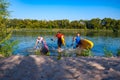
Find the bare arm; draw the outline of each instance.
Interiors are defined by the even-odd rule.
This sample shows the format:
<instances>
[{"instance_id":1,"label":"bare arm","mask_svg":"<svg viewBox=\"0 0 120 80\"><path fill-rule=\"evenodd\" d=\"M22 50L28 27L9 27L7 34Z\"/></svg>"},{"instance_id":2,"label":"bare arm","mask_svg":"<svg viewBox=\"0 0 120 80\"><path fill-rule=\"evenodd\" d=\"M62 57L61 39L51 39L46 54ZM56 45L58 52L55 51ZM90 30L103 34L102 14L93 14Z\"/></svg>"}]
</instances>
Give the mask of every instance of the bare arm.
<instances>
[{"instance_id":1,"label":"bare arm","mask_svg":"<svg viewBox=\"0 0 120 80\"><path fill-rule=\"evenodd\" d=\"M35 49L38 44L38 41L36 39L35 47Z\"/></svg>"},{"instance_id":2,"label":"bare arm","mask_svg":"<svg viewBox=\"0 0 120 80\"><path fill-rule=\"evenodd\" d=\"M74 42L76 38L77 37L73 37L72 39L72 43L71 46L73 46Z\"/></svg>"},{"instance_id":3,"label":"bare arm","mask_svg":"<svg viewBox=\"0 0 120 80\"><path fill-rule=\"evenodd\" d=\"M73 40L72 41L74 42L76 38L77 37L73 37Z\"/></svg>"}]
</instances>

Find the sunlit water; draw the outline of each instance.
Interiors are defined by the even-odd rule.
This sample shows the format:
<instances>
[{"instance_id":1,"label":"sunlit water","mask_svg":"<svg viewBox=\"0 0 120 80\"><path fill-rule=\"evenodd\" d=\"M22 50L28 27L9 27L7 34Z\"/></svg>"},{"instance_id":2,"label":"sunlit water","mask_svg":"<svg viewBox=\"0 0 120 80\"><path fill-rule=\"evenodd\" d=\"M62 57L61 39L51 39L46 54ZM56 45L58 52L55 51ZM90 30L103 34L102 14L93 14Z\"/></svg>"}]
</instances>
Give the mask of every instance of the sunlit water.
<instances>
[{"instance_id":1,"label":"sunlit water","mask_svg":"<svg viewBox=\"0 0 120 80\"><path fill-rule=\"evenodd\" d=\"M18 47L14 52L13 54L26 55L33 53L32 54L34 53L34 48L36 40L39 35L43 36L46 41L50 51L51 56L52 55L56 55L57 53L57 39L55 37L55 33L53 32L49 33L51 32L33 32L35 31L31 32L27 31L28 32L14 32L12 38L10 39L14 40L18 40L19 42L18 46L17 44ZM81 38L89 39L90 40L94 43L94 47L91 50L95 56L103 56L104 54L104 50L107 49L107 50L112 52L115 55L116 54L118 49L120 49L120 36L118 35L119 33L118 34L110 33L99 34L94 32L94 33L92 32L88 32L90 33L81 33ZM73 34L68 33L64 33L65 35L66 46L62 46L62 49L70 51L73 53L72 49L73 50L74 50L75 42L73 46L71 45L72 43ZM54 40L51 40L52 39Z\"/></svg>"}]
</instances>

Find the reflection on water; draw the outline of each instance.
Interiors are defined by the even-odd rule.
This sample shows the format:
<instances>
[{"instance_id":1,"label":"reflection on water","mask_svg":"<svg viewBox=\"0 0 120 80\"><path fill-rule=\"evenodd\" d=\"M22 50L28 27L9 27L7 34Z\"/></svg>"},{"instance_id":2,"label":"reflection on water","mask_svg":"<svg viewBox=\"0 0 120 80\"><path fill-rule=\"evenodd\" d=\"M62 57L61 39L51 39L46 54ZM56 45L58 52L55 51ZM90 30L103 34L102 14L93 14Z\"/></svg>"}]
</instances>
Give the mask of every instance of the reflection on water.
<instances>
[{"instance_id":1,"label":"reflection on water","mask_svg":"<svg viewBox=\"0 0 120 80\"><path fill-rule=\"evenodd\" d=\"M21 31L18 31L16 32L17 31L13 32L13 35L11 39L15 40L19 40L18 48L15 52L14 50L14 54L16 54L25 55L30 54L34 52L34 47L36 40L36 39L39 35L44 37L44 39L45 39L50 50L50 53L53 55L57 55L57 38L56 40L55 35L57 33L53 32L49 32L45 31L47 32L43 31L45 32L37 31L25 31L27 32L23 31L25 32ZM118 48L119 50L120 48L120 35L117 35L120 33L104 32L79 32L81 33L81 37L84 38L88 39L92 41L93 41L94 45L93 49L92 47L92 52L95 54L93 55L100 56L104 55L104 48L106 48L111 51L115 54L116 54ZM66 34L65 35L66 46L63 46L62 49L65 49L63 50L67 52L65 53L69 52L67 53L74 53L74 49L72 48L76 45L75 44L72 46L71 47L72 42L72 38L75 34L73 30L73 32L66 32L68 31L62 33ZM54 40L51 40L52 39Z\"/></svg>"}]
</instances>

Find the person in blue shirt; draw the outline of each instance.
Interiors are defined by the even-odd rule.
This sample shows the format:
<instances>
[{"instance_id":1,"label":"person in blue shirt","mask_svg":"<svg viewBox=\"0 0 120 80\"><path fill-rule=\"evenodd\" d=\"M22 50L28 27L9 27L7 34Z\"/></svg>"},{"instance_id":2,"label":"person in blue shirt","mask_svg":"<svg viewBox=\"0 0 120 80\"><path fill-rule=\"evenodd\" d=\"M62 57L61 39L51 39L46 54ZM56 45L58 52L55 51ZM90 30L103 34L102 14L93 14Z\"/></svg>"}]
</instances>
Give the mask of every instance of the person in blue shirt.
<instances>
[{"instance_id":1,"label":"person in blue shirt","mask_svg":"<svg viewBox=\"0 0 120 80\"><path fill-rule=\"evenodd\" d=\"M73 43L75 40L76 44L76 49L78 46L79 48L81 44L81 40L80 33L76 33L78 34L74 37L73 38Z\"/></svg>"}]
</instances>

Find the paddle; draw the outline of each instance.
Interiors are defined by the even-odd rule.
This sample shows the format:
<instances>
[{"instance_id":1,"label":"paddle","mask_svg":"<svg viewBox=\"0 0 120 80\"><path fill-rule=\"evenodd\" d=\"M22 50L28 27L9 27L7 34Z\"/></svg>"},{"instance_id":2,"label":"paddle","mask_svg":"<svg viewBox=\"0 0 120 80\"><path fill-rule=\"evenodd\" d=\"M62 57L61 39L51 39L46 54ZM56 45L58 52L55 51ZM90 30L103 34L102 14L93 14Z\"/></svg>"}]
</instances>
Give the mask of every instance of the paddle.
<instances>
[{"instance_id":1,"label":"paddle","mask_svg":"<svg viewBox=\"0 0 120 80\"><path fill-rule=\"evenodd\" d=\"M53 41L53 39L50 40Z\"/></svg>"},{"instance_id":2,"label":"paddle","mask_svg":"<svg viewBox=\"0 0 120 80\"><path fill-rule=\"evenodd\" d=\"M74 48L74 42L72 42L71 47Z\"/></svg>"},{"instance_id":3,"label":"paddle","mask_svg":"<svg viewBox=\"0 0 120 80\"><path fill-rule=\"evenodd\" d=\"M74 44L74 36L72 42L71 46L75 45Z\"/></svg>"},{"instance_id":4,"label":"paddle","mask_svg":"<svg viewBox=\"0 0 120 80\"><path fill-rule=\"evenodd\" d=\"M51 38L52 39L50 40L55 42L55 40Z\"/></svg>"},{"instance_id":5,"label":"paddle","mask_svg":"<svg viewBox=\"0 0 120 80\"><path fill-rule=\"evenodd\" d=\"M73 41L71 45L72 47L73 45Z\"/></svg>"}]
</instances>

